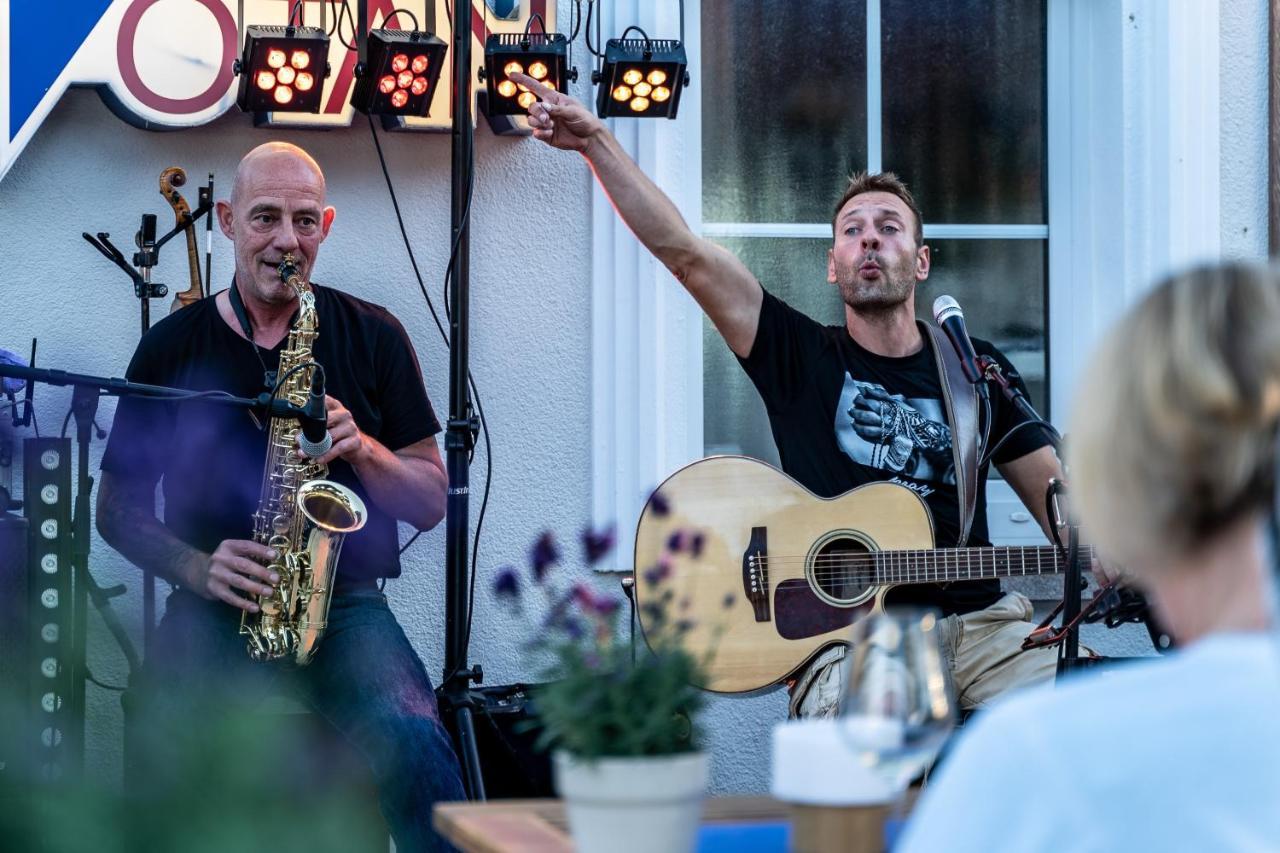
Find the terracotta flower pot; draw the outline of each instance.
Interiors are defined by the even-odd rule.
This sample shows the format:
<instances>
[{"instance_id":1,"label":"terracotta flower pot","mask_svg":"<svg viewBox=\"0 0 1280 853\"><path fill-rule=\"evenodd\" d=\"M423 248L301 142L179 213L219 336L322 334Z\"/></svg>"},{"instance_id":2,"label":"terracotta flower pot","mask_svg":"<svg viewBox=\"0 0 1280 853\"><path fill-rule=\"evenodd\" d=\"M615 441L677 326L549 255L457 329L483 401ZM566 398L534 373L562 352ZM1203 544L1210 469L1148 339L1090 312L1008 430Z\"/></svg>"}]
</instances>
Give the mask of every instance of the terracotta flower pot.
<instances>
[{"instance_id":1,"label":"terracotta flower pot","mask_svg":"<svg viewBox=\"0 0 1280 853\"><path fill-rule=\"evenodd\" d=\"M709 768L709 755L703 752L641 757L606 757L589 764L561 751L552 756L556 788L566 805L572 837L580 853L636 853L660 850L675 853L695 850Z\"/></svg>"}]
</instances>

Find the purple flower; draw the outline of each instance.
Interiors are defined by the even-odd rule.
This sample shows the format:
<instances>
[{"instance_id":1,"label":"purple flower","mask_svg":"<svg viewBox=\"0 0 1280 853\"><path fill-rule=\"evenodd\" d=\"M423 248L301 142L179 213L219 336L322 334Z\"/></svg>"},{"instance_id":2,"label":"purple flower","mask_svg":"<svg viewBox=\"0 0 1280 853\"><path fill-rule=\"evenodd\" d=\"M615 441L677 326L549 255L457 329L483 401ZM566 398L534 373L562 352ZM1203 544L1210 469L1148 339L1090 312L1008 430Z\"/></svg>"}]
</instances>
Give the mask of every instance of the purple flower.
<instances>
[{"instance_id":1,"label":"purple flower","mask_svg":"<svg viewBox=\"0 0 1280 853\"><path fill-rule=\"evenodd\" d=\"M613 549L616 541L616 529L612 524L597 533L589 528L582 532L582 543L587 564L592 565L596 564Z\"/></svg>"},{"instance_id":2,"label":"purple flower","mask_svg":"<svg viewBox=\"0 0 1280 853\"><path fill-rule=\"evenodd\" d=\"M545 579L547 573L552 566L560 560L560 554L559 549L551 532L547 531L540 536L532 549L531 560L534 576L537 582L541 584Z\"/></svg>"},{"instance_id":3,"label":"purple flower","mask_svg":"<svg viewBox=\"0 0 1280 853\"><path fill-rule=\"evenodd\" d=\"M692 555L695 559L700 557L704 548L705 542L705 535L701 532L696 532L692 535L689 547Z\"/></svg>"},{"instance_id":4,"label":"purple flower","mask_svg":"<svg viewBox=\"0 0 1280 853\"><path fill-rule=\"evenodd\" d=\"M666 614L664 608L661 604L653 602L646 602L641 605L641 610L649 619L654 626L659 626L664 623Z\"/></svg>"},{"instance_id":5,"label":"purple flower","mask_svg":"<svg viewBox=\"0 0 1280 853\"><path fill-rule=\"evenodd\" d=\"M679 553L684 549L685 543L685 532L682 530L675 530L669 537L666 546L667 550L672 553Z\"/></svg>"},{"instance_id":6,"label":"purple flower","mask_svg":"<svg viewBox=\"0 0 1280 853\"><path fill-rule=\"evenodd\" d=\"M656 491L651 494L649 501L649 505L656 517L663 517L669 514L670 510L670 505L666 498L660 492Z\"/></svg>"},{"instance_id":7,"label":"purple flower","mask_svg":"<svg viewBox=\"0 0 1280 853\"><path fill-rule=\"evenodd\" d=\"M671 563L664 557L654 566L648 569L643 572L643 577L646 583L651 586L655 586L669 577L671 573Z\"/></svg>"},{"instance_id":8,"label":"purple flower","mask_svg":"<svg viewBox=\"0 0 1280 853\"><path fill-rule=\"evenodd\" d=\"M580 620L571 616L566 616L561 623L561 627L567 636L573 640L581 640L585 635L585 628Z\"/></svg>"},{"instance_id":9,"label":"purple flower","mask_svg":"<svg viewBox=\"0 0 1280 853\"><path fill-rule=\"evenodd\" d=\"M520 594L518 574L514 568L509 565L500 569L493 584L493 592L500 598L518 599Z\"/></svg>"},{"instance_id":10,"label":"purple flower","mask_svg":"<svg viewBox=\"0 0 1280 853\"><path fill-rule=\"evenodd\" d=\"M578 583L572 590L573 599L581 610L589 614L602 617L612 616L620 608L620 602L611 597L597 594L586 584Z\"/></svg>"}]
</instances>

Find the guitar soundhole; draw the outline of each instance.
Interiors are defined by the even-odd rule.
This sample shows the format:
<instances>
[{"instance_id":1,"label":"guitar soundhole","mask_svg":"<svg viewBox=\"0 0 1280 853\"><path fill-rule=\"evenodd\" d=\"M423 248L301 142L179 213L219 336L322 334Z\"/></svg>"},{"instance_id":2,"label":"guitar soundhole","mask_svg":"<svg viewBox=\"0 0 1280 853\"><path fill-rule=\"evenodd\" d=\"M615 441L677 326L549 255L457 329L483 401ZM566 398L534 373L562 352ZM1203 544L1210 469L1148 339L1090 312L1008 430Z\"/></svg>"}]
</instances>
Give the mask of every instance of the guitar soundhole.
<instances>
[{"instance_id":1,"label":"guitar soundhole","mask_svg":"<svg viewBox=\"0 0 1280 853\"><path fill-rule=\"evenodd\" d=\"M833 537L820 544L811 555L809 569L810 580L820 596L835 604L845 605L855 603L867 597L874 589L874 569L871 549L859 539L848 537Z\"/></svg>"}]
</instances>

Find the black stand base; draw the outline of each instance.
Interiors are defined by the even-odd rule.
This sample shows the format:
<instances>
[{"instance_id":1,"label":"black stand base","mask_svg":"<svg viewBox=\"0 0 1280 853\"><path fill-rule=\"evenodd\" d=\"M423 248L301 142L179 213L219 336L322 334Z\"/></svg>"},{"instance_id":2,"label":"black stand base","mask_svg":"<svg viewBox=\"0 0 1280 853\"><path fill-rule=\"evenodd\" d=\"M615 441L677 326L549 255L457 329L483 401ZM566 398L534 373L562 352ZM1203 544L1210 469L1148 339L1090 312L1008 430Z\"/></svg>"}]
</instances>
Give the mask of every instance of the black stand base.
<instances>
[{"instance_id":1,"label":"black stand base","mask_svg":"<svg viewBox=\"0 0 1280 853\"><path fill-rule=\"evenodd\" d=\"M443 689L437 693L441 716L461 758L470 752L471 760L463 759L464 781L469 767L479 768L484 796L488 799L533 799L555 797L549 754L535 748L536 732L530 730L529 685L517 683L472 689L467 694L472 707L458 707Z\"/></svg>"}]
</instances>

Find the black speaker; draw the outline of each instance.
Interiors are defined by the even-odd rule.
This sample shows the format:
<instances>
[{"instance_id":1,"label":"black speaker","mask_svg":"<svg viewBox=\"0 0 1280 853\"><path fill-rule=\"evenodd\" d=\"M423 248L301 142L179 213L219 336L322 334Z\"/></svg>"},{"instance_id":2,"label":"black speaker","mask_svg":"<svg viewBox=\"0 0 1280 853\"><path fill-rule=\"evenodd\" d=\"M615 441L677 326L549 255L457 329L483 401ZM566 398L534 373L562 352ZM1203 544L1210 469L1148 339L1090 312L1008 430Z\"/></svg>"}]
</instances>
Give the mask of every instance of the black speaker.
<instances>
[{"instance_id":1,"label":"black speaker","mask_svg":"<svg viewBox=\"0 0 1280 853\"><path fill-rule=\"evenodd\" d=\"M483 707L474 711L473 720L482 777L487 799L525 799L554 797L550 756L534 748L537 734L531 727L529 684L512 684L474 688L471 693L483 699ZM442 706L443 719L457 749L458 738L454 728L455 716Z\"/></svg>"},{"instance_id":2,"label":"black speaker","mask_svg":"<svg viewBox=\"0 0 1280 853\"><path fill-rule=\"evenodd\" d=\"M23 789L28 770L31 742L29 729L30 663L28 604L27 519L8 513L0 513L0 799Z\"/></svg>"}]
</instances>

